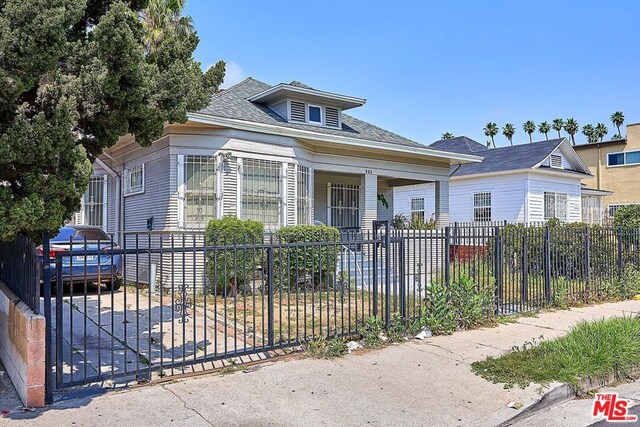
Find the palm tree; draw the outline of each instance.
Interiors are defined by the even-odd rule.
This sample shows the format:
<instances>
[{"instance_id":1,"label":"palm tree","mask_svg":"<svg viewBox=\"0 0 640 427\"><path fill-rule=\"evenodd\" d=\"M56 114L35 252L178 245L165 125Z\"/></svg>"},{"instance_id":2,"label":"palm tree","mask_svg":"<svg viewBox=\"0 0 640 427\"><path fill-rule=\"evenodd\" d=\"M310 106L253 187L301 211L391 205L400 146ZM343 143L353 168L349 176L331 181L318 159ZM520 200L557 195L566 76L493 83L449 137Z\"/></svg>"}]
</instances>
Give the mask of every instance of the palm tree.
<instances>
[{"instance_id":1,"label":"palm tree","mask_svg":"<svg viewBox=\"0 0 640 427\"><path fill-rule=\"evenodd\" d=\"M595 136L601 141L603 141L604 137L608 134L608 130L607 126L603 123L598 123L595 128L594 133L595 131Z\"/></svg>"},{"instance_id":2,"label":"palm tree","mask_svg":"<svg viewBox=\"0 0 640 427\"><path fill-rule=\"evenodd\" d=\"M588 124L583 126L582 131L582 132L587 138L588 143L598 142L597 141L597 135L596 135L594 126L590 124Z\"/></svg>"},{"instance_id":3,"label":"palm tree","mask_svg":"<svg viewBox=\"0 0 640 427\"><path fill-rule=\"evenodd\" d=\"M575 119L571 118L569 118L564 124L563 129L570 135L572 142L573 145L575 145L575 135L579 130L579 124Z\"/></svg>"},{"instance_id":4,"label":"palm tree","mask_svg":"<svg viewBox=\"0 0 640 427\"><path fill-rule=\"evenodd\" d=\"M454 137L454 135L452 133L448 132L444 133L443 133L441 137L442 140L449 139L455 138Z\"/></svg>"},{"instance_id":5,"label":"palm tree","mask_svg":"<svg viewBox=\"0 0 640 427\"><path fill-rule=\"evenodd\" d=\"M523 130L529 135L530 143L532 143L532 133L535 132L536 128L536 126L534 122L529 120L530 121L526 121L523 125Z\"/></svg>"},{"instance_id":6,"label":"palm tree","mask_svg":"<svg viewBox=\"0 0 640 427\"><path fill-rule=\"evenodd\" d=\"M168 35L172 33L182 38L187 36L195 32L193 20L190 16L181 16L187 0L149 0L148 7L140 13L144 31L143 39L148 53L154 52Z\"/></svg>"},{"instance_id":7,"label":"palm tree","mask_svg":"<svg viewBox=\"0 0 640 427\"><path fill-rule=\"evenodd\" d=\"M560 133L563 128L564 124L564 123L563 119L559 119L559 118L553 120L552 127L554 130L558 132L558 138L561 138L561 134Z\"/></svg>"},{"instance_id":8,"label":"palm tree","mask_svg":"<svg viewBox=\"0 0 640 427\"><path fill-rule=\"evenodd\" d=\"M510 123L508 123L502 128L502 132L505 137L509 140L511 146L513 146L513 144L512 140L514 135L516 131L516 129L514 125Z\"/></svg>"},{"instance_id":9,"label":"palm tree","mask_svg":"<svg viewBox=\"0 0 640 427\"><path fill-rule=\"evenodd\" d=\"M618 131L616 135L615 134L614 139L620 139L622 138L620 130L620 126L622 126L624 122L625 118L623 112L617 111L612 114L610 118L612 122L616 127Z\"/></svg>"},{"instance_id":10,"label":"palm tree","mask_svg":"<svg viewBox=\"0 0 640 427\"><path fill-rule=\"evenodd\" d=\"M491 139L492 144L495 149L495 145L494 136L498 134L499 129L496 123L490 122L485 125L485 126L483 130L485 135L490 137Z\"/></svg>"},{"instance_id":11,"label":"palm tree","mask_svg":"<svg viewBox=\"0 0 640 427\"><path fill-rule=\"evenodd\" d=\"M545 121L539 124L538 130L540 133L545 135L546 140L548 140L548 134L551 130L551 127L549 123Z\"/></svg>"}]
</instances>

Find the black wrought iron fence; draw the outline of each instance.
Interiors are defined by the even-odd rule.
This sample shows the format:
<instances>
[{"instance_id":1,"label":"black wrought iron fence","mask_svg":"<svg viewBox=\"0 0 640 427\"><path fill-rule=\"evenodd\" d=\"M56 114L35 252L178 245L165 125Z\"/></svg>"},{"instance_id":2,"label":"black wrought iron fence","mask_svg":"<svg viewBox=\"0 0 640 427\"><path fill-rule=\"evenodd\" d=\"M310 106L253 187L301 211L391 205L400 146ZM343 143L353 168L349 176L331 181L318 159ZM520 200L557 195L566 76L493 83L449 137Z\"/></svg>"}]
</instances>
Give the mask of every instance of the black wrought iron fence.
<instances>
[{"instance_id":1,"label":"black wrought iron fence","mask_svg":"<svg viewBox=\"0 0 640 427\"><path fill-rule=\"evenodd\" d=\"M127 378L143 379L191 371L205 363L262 354L317 339L358 334L369 317L379 317L388 326L396 316L405 320L419 319L425 314L424 301L434 283L450 285L456 281L471 280L479 290L490 290L495 297L495 314L508 315L570 300L586 301L622 295L628 270L640 270L640 230L576 225L532 227L509 225L450 227L440 230L391 230L386 222L376 222L374 229L335 235L330 239L289 243L274 238L205 240L204 234L163 232L129 233L122 242L71 241L63 247L57 242L49 269L52 281L44 290L54 290L54 298L45 299L45 314L51 325L51 366L57 388L99 381ZM32 243L24 241L0 244L0 277L38 308L39 275L29 269L37 255Z\"/></svg>"},{"instance_id":2,"label":"black wrought iron fence","mask_svg":"<svg viewBox=\"0 0 640 427\"><path fill-rule=\"evenodd\" d=\"M36 252L36 244L30 239L23 236L17 236L14 240L8 241L0 241L0 280L36 313L40 313L40 284L38 256Z\"/></svg>"}]
</instances>

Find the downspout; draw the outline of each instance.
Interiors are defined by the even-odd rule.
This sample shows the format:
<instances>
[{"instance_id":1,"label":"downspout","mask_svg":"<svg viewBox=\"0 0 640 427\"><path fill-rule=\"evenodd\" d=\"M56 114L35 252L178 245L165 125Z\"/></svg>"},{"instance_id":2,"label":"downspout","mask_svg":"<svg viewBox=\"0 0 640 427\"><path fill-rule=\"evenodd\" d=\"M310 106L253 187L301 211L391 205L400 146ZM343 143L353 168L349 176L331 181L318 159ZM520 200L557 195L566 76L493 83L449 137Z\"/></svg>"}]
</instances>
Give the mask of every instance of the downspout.
<instances>
[{"instance_id":1,"label":"downspout","mask_svg":"<svg viewBox=\"0 0 640 427\"><path fill-rule=\"evenodd\" d=\"M114 178L115 182L116 189L115 218L114 220L115 224L115 233L117 237L117 242L122 245L122 236L121 217L122 196L121 175L116 171L99 158L97 158L96 162L100 167L104 169ZM113 159L112 157L108 156L109 158Z\"/></svg>"}]
</instances>

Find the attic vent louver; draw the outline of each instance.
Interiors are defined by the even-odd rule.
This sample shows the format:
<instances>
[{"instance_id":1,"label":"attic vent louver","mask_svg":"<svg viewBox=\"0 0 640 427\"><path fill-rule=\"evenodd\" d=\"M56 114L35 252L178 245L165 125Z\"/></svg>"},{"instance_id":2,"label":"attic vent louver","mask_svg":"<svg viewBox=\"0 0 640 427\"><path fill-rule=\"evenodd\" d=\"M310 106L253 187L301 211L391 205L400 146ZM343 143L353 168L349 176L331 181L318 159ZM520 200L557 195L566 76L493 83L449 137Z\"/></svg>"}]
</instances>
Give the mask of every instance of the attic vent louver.
<instances>
[{"instance_id":1,"label":"attic vent louver","mask_svg":"<svg viewBox=\"0 0 640 427\"><path fill-rule=\"evenodd\" d=\"M335 127L339 127L339 110L335 108L329 107L325 107L325 122L326 126Z\"/></svg>"},{"instance_id":2,"label":"attic vent louver","mask_svg":"<svg viewBox=\"0 0 640 427\"><path fill-rule=\"evenodd\" d=\"M295 101L291 101L291 116L290 120L293 121L304 122L306 121L305 108L305 104L301 102Z\"/></svg>"},{"instance_id":3,"label":"attic vent louver","mask_svg":"<svg viewBox=\"0 0 640 427\"><path fill-rule=\"evenodd\" d=\"M562 157L559 155L551 155L550 158L550 166L553 168L563 169L562 162Z\"/></svg>"}]
</instances>

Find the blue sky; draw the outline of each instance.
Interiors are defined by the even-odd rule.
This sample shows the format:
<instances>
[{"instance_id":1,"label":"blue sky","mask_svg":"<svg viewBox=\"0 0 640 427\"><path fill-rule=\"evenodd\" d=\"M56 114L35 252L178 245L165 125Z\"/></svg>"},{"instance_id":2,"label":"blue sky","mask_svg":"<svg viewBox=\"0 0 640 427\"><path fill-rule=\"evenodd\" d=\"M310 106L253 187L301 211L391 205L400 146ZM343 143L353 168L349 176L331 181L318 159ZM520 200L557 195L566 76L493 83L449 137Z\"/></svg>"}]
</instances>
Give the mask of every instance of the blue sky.
<instances>
[{"instance_id":1,"label":"blue sky","mask_svg":"<svg viewBox=\"0 0 640 427\"><path fill-rule=\"evenodd\" d=\"M187 0L186 13L192 16L201 39L196 55L205 67L222 58L228 62L227 85L250 76L270 84L299 80L318 89L367 98L365 106L349 111L352 115L425 144L435 141L446 131L484 141L483 127L490 120L502 125L511 121L517 128L515 143L529 142L521 126L527 120L540 121L572 117L582 124L606 122L611 136L616 132L609 119L612 111L624 111L627 123L640 123L640 1L609 1L410 1L383 2L367 1L231 1ZM503 136L496 138L497 145L507 145Z\"/></svg>"}]
</instances>

